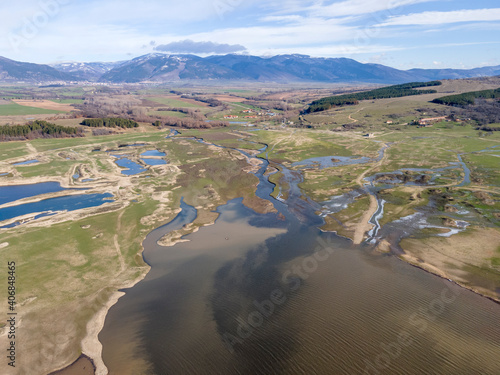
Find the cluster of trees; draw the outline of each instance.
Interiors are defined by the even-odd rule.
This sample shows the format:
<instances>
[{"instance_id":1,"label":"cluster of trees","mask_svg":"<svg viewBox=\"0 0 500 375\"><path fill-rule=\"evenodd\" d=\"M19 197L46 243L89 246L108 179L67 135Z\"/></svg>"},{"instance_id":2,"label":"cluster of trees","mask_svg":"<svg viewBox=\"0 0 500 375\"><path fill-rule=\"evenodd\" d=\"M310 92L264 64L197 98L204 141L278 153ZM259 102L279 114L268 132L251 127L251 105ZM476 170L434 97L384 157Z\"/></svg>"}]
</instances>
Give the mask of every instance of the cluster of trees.
<instances>
[{"instance_id":1,"label":"cluster of trees","mask_svg":"<svg viewBox=\"0 0 500 375\"><path fill-rule=\"evenodd\" d=\"M108 128L95 128L93 129L92 130L92 135L95 136L102 136L109 135L117 133L116 132Z\"/></svg>"},{"instance_id":2,"label":"cluster of trees","mask_svg":"<svg viewBox=\"0 0 500 375\"><path fill-rule=\"evenodd\" d=\"M429 82L415 82L404 84L390 86L363 92L327 97L312 102L308 108L303 113L308 113L322 111L338 106L355 105L361 100L369 100L400 97L433 93L438 92L432 89L424 90L414 90L417 88L437 86L443 84L439 81L431 81Z\"/></svg>"},{"instance_id":3,"label":"cluster of trees","mask_svg":"<svg viewBox=\"0 0 500 375\"><path fill-rule=\"evenodd\" d=\"M209 121L211 122L197 120L188 118L164 117L162 117L161 120L157 120L151 124L154 126L160 127L167 126L171 126L188 129L207 129L219 127L226 127L230 124L224 121Z\"/></svg>"},{"instance_id":4,"label":"cluster of trees","mask_svg":"<svg viewBox=\"0 0 500 375\"><path fill-rule=\"evenodd\" d=\"M479 126L485 127L487 125L496 123L500 123L500 100L496 100L492 101L483 99L477 99L474 105L470 105L466 107L462 113L466 117L468 117L477 122ZM498 130L495 128L487 127L487 129L482 130Z\"/></svg>"},{"instance_id":5,"label":"cluster of trees","mask_svg":"<svg viewBox=\"0 0 500 375\"><path fill-rule=\"evenodd\" d=\"M93 119L84 119L80 124L91 127L106 127L113 128L117 127L124 128L131 128L138 127L138 123L134 121L129 119L119 118L97 118Z\"/></svg>"},{"instance_id":6,"label":"cluster of trees","mask_svg":"<svg viewBox=\"0 0 500 375\"><path fill-rule=\"evenodd\" d=\"M188 114L190 110L186 108L168 107L164 107L166 108L158 108L155 110L160 111L167 111L178 112Z\"/></svg>"},{"instance_id":7,"label":"cluster of trees","mask_svg":"<svg viewBox=\"0 0 500 375\"><path fill-rule=\"evenodd\" d=\"M136 121L143 121L142 117L146 117L146 110L141 106L142 102L137 99L122 95L109 97L108 94L97 94L86 99L82 104L77 106L81 110L84 117L91 118L102 118L117 117L133 119Z\"/></svg>"},{"instance_id":8,"label":"cluster of trees","mask_svg":"<svg viewBox=\"0 0 500 375\"><path fill-rule=\"evenodd\" d=\"M210 98L195 96L191 96L181 95L181 98L193 99L194 100L205 103L209 104L210 107L216 107L224 105L224 103L214 98Z\"/></svg>"},{"instance_id":9,"label":"cluster of trees","mask_svg":"<svg viewBox=\"0 0 500 375\"><path fill-rule=\"evenodd\" d=\"M261 100L260 101L254 100L247 100L242 103L267 110L273 110L290 111L294 109L295 108L287 103L288 102L278 100L265 102Z\"/></svg>"},{"instance_id":10,"label":"cluster of trees","mask_svg":"<svg viewBox=\"0 0 500 375\"><path fill-rule=\"evenodd\" d=\"M461 107L463 108L469 105L474 105L477 98L478 99L491 99L500 98L500 87L499 89L468 92L460 94L447 96L439 98L434 99L433 102L439 104Z\"/></svg>"},{"instance_id":11,"label":"cluster of trees","mask_svg":"<svg viewBox=\"0 0 500 375\"><path fill-rule=\"evenodd\" d=\"M470 92L454 95L447 96L435 99L433 102L447 106L445 112L453 121L456 118L463 118L470 119L476 122L478 126L478 130L491 131L498 131L497 127L486 126L491 124L500 123L500 89L486 90Z\"/></svg>"},{"instance_id":12,"label":"cluster of trees","mask_svg":"<svg viewBox=\"0 0 500 375\"><path fill-rule=\"evenodd\" d=\"M53 138L76 137L84 137L83 129L76 127L67 127L58 125L44 121L36 120L37 121L30 122L24 125L6 125L0 127L0 141L20 140L42 138Z\"/></svg>"}]
</instances>

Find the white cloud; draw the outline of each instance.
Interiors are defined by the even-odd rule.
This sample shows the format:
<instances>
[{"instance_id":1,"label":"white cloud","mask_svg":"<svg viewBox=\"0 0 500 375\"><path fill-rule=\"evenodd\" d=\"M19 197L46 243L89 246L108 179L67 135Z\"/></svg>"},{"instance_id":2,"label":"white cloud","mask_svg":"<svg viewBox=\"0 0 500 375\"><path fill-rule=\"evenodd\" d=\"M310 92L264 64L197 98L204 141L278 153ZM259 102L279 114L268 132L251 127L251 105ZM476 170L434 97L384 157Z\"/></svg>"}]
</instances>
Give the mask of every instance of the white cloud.
<instances>
[{"instance_id":1,"label":"white cloud","mask_svg":"<svg viewBox=\"0 0 500 375\"><path fill-rule=\"evenodd\" d=\"M298 15L292 15L278 16L274 15L276 16L267 16L260 18L260 21L265 22L294 22L303 20L303 17Z\"/></svg>"},{"instance_id":2,"label":"white cloud","mask_svg":"<svg viewBox=\"0 0 500 375\"><path fill-rule=\"evenodd\" d=\"M384 52L392 52L401 50L401 48L392 46L378 45L374 45L362 47L361 46L341 45L333 45L317 47L301 46L283 48L273 48L249 50L250 54L261 56L271 56L283 54L301 54L316 57L348 57L355 58L354 56Z\"/></svg>"},{"instance_id":3,"label":"white cloud","mask_svg":"<svg viewBox=\"0 0 500 375\"><path fill-rule=\"evenodd\" d=\"M491 9L462 10L445 12L432 11L401 16L393 17L378 26L390 26L413 25L435 25L465 22L475 22L500 21L500 8L495 8Z\"/></svg>"},{"instance_id":4,"label":"white cloud","mask_svg":"<svg viewBox=\"0 0 500 375\"><path fill-rule=\"evenodd\" d=\"M387 11L389 14L393 14L397 12L395 9L405 6L428 2L437 0L344 0L346 1L336 2L329 5L324 5L323 2L313 7L314 11L313 14L330 17L353 16L383 11Z\"/></svg>"}]
</instances>

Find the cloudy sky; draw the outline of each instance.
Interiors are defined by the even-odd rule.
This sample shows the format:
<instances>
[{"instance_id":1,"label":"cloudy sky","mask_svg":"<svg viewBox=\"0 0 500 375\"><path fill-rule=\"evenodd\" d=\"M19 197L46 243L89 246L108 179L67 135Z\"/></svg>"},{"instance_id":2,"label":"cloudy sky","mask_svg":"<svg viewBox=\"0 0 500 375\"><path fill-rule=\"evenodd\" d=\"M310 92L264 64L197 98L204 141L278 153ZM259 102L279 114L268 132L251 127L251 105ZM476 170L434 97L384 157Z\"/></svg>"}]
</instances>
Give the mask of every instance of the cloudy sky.
<instances>
[{"instance_id":1,"label":"cloudy sky","mask_svg":"<svg viewBox=\"0 0 500 375\"><path fill-rule=\"evenodd\" d=\"M348 57L363 62L379 63L402 69L415 68L467 68L490 65L500 65L500 3L496 0L312 0L182 0L21 0L19 1L2 1L0 5L0 56L22 61L45 63L68 61L115 61L128 59L152 52L191 53L203 56L211 54L242 53L263 56L294 53L326 57Z\"/></svg>"}]
</instances>

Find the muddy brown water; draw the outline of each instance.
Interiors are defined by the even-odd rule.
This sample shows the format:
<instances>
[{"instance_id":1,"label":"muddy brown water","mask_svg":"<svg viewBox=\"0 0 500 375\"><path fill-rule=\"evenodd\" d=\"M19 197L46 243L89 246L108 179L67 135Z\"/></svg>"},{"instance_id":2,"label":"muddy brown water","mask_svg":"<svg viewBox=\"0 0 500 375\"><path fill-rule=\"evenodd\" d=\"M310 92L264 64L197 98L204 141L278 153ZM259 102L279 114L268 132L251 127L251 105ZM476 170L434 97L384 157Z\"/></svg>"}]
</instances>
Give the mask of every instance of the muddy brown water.
<instances>
[{"instance_id":1,"label":"muddy brown water","mask_svg":"<svg viewBox=\"0 0 500 375\"><path fill-rule=\"evenodd\" d=\"M157 240L167 233L193 220L196 215L195 209L183 203L183 210L174 221L150 233L144 241L144 258L153 267L145 279L130 289L110 310L99 338L103 344L103 359L111 375L169 374L218 375L322 374L500 374L500 305L449 282L407 264L392 256L375 254L368 245L353 246L351 241L317 229L321 221L315 213L319 210L313 202L300 199L299 176L293 173L284 173L289 176L290 192L286 203L271 200L280 213L261 215L243 206L239 198L218 208L220 215L215 223L185 237L187 241L168 247L157 246ZM256 195L268 200L272 187L263 176L268 164L264 163L258 174L260 181Z\"/></svg>"},{"instance_id":2,"label":"muddy brown water","mask_svg":"<svg viewBox=\"0 0 500 375\"><path fill-rule=\"evenodd\" d=\"M365 248L352 246L350 241L320 231L307 225L280 221L276 214L258 215L235 200L220 208L221 215L215 224L186 237L189 241L167 248L159 247L155 242L162 234L160 228L145 240L145 259L154 266L146 279L130 289L110 311L100 338L103 344L103 358L111 374L406 374L500 374L500 306L475 294L388 256L373 255Z\"/></svg>"}]
</instances>

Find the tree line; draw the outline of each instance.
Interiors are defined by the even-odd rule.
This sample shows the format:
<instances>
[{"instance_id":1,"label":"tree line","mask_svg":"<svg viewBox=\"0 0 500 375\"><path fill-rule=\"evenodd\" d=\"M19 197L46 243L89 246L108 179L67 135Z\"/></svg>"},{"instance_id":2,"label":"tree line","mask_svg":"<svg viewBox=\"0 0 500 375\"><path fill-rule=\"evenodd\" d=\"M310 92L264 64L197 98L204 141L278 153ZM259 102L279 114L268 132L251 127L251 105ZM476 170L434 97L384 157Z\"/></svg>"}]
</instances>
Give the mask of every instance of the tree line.
<instances>
[{"instance_id":1,"label":"tree line","mask_svg":"<svg viewBox=\"0 0 500 375\"><path fill-rule=\"evenodd\" d=\"M462 107L463 108L468 105L474 105L477 98L478 99L491 99L500 98L500 88L496 89L478 91L468 92L460 94L446 96L434 99L432 102L434 103L452 106Z\"/></svg>"},{"instance_id":2,"label":"tree line","mask_svg":"<svg viewBox=\"0 0 500 375\"><path fill-rule=\"evenodd\" d=\"M162 117L161 120L156 120L152 125L160 128L164 126L171 126L188 129L207 129L219 127L226 127L229 125L228 122L222 121L212 121L208 122L206 121L196 120L188 118L166 117Z\"/></svg>"},{"instance_id":3,"label":"tree line","mask_svg":"<svg viewBox=\"0 0 500 375\"><path fill-rule=\"evenodd\" d=\"M209 98L205 97L195 96L181 95L181 98L190 99L201 102L206 103L211 107L216 107L224 105L224 103L217 99L213 98Z\"/></svg>"},{"instance_id":4,"label":"tree line","mask_svg":"<svg viewBox=\"0 0 500 375\"><path fill-rule=\"evenodd\" d=\"M139 127L138 123L134 121L129 119L119 118L93 118L91 119L84 119L81 123L81 125L92 127L106 127L113 128L117 127L124 128L130 128Z\"/></svg>"},{"instance_id":5,"label":"tree line","mask_svg":"<svg viewBox=\"0 0 500 375\"><path fill-rule=\"evenodd\" d=\"M360 100L369 100L400 97L433 93L438 92L432 89L424 90L414 90L417 88L437 86L443 84L439 81L431 81L429 82L414 82L403 84L390 86L363 92L340 95L328 97L313 101L307 109L302 113L307 113L323 111L339 106L352 105L358 104Z\"/></svg>"},{"instance_id":6,"label":"tree line","mask_svg":"<svg viewBox=\"0 0 500 375\"><path fill-rule=\"evenodd\" d=\"M23 125L6 125L0 127L0 141L23 140L41 138L54 138L77 137L84 137L83 129L76 127L67 127L40 120L36 120Z\"/></svg>"}]
</instances>

